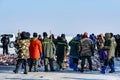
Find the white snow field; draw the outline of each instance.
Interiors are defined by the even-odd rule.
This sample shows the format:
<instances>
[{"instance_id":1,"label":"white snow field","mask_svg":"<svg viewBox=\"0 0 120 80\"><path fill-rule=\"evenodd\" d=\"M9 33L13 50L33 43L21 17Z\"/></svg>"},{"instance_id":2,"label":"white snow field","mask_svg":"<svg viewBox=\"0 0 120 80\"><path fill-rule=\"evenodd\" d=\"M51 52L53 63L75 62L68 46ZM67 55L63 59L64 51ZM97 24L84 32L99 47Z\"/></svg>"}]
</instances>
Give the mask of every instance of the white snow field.
<instances>
[{"instance_id":1,"label":"white snow field","mask_svg":"<svg viewBox=\"0 0 120 80\"><path fill-rule=\"evenodd\" d=\"M15 68L15 66L0 66L0 80L120 80L120 61L119 61L115 59L115 71L117 72L113 73L109 73L110 69L107 69L106 74L101 74L100 71L86 71L82 73L78 71L79 72L76 72L69 68L61 71L51 72L44 72L43 66L42 68L39 68L39 72L28 72L28 74L23 74L23 72L24 70L20 68L19 73L17 74L13 73L13 71Z\"/></svg>"}]
</instances>

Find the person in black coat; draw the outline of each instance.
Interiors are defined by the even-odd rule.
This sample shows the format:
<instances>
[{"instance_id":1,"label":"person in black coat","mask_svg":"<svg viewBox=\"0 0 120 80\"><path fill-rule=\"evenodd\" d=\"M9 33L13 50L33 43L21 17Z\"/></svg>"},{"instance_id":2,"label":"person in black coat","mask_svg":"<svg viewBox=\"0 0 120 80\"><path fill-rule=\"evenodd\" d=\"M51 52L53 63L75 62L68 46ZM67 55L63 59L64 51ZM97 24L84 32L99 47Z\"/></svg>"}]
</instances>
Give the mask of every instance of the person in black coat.
<instances>
[{"instance_id":1,"label":"person in black coat","mask_svg":"<svg viewBox=\"0 0 120 80\"><path fill-rule=\"evenodd\" d=\"M8 51L8 46L10 41L8 35L6 34L2 37L1 41L3 46L3 55L4 55L6 54L4 53L9 54Z\"/></svg>"}]
</instances>

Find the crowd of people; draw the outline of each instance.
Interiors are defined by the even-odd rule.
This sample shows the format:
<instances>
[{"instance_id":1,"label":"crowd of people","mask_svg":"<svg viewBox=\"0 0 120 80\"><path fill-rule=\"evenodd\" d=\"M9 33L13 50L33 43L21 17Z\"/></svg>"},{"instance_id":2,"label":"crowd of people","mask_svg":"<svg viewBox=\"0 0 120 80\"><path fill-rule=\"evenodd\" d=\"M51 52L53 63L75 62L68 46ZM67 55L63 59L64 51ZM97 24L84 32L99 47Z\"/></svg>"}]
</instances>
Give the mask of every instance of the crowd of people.
<instances>
[{"instance_id":1,"label":"crowd of people","mask_svg":"<svg viewBox=\"0 0 120 80\"><path fill-rule=\"evenodd\" d=\"M108 72L111 73L115 72L115 68L114 58L116 57L120 57L120 35L113 35L113 33L105 33L105 36L102 34L96 36L95 34L91 34L90 37L87 32L86 32L82 34L78 34L74 37L68 42L66 38L65 34L62 34L56 38L55 39L54 34L50 34L50 36L45 32L44 31L42 35L38 35L37 33L33 33L32 38L30 38L30 33L28 32L22 31L24 32L18 33L18 37L15 42L14 45L16 49L17 57L16 67L15 70L12 71L17 74L21 65L21 63L24 68L24 74L28 74L27 73L32 71L32 67L34 67L34 72L38 72L39 71L38 68L39 61L40 59L43 60L44 64L44 71L47 72L50 70L51 71L55 71L54 66L54 60L58 64L59 70L64 70L63 63L66 57L69 57L69 67L76 71L84 72L86 58L89 65L88 64L90 72L91 71L93 70L92 63L92 58L90 58L96 55L96 53L99 57L99 62L104 64L102 66L101 64L101 68L100 72L104 74L105 74L107 67L109 66L111 70ZM80 68L78 67L79 63L79 60L81 60ZM5 54L5 50L4 53L2 54ZM7 52L6 54L8 54Z\"/></svg>"}]
</instances>

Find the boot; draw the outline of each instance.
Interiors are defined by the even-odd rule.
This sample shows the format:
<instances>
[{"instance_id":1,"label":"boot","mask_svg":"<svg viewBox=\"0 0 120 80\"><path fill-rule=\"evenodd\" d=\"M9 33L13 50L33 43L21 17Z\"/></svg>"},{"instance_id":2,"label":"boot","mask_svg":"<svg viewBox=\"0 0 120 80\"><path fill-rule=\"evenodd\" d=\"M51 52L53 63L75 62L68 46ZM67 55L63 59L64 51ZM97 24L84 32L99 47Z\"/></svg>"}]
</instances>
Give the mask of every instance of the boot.
<instances>
[{"instance_id":1,"label":"boot","mask_svg":"<svg viewBox=\"0 0 120 80\"><path fill-rule=\"evenodd\" d=\"M105 73L107 66L104 66L101 71L102 74L106 74Z\"/></svg>"},{"instance_id":2,"label":"boot","mask_svg":"<svg viewBox=\"0 0 120 80\"><path fill-rule=\"evenodd\" d=\"M25 69L24 74L27 74L28 72L28 66L24 66L26 67L23 69Z\"/></svg>"},{"instance_id":3,"label":"boot","mask_svg":"<svg viewBox=\"0 0 120 80\"><path fill-rule=\"evenodd\" d=\"M29 67L29 72L31 72L33 65L31 63Z\"/></svg>"},{"instance_id":4,"label":"boot","mask_svg":"<svg viewBox=\"0 0 120 80\"><path fill-rule=\"evenodd\" d=\"M75 62L74 64L74 68L73 66L74 70L74 71L78 71L78 67L76 66L78 66Z\"/></svg>"},{"instance_id":5,"label":"boot","mask_svg":"<svg viewBox=\"0 0 120 80\"><path fill-rule=\"evenodd\" d=\"M19 66L17 64L15 70L13 70L14 73L18 73Z\"/></svg>"},{"instance_id":6,"label":"boot","mask_svg":"<svg viewBox=\"0 0 120 80\"><path fill-rule=\"evenodd\" d=\"M108 72L111 73L115 72L114 65L112 65L114 64L110 65L111 71Z\"/></svg>"},{"instance_id":7,"label":"boot","mask_svg":"<svg viewBox=\"0 0 120 80\"><path fill-rule=\"evenodd\" d=\"M81 64L81 68L80 72L84 72L84 64Z\"/></svg>"},{"instance_id":8,"label":"boot","mask_svg":"<svg viewBox=\"0 0 120 80\"><path fill-rule=\"evenodd\" d=\"M45 66L44 69L45 67L45 72L48 72L48 66L46 64Z\"/></svg>"}]
</instances>

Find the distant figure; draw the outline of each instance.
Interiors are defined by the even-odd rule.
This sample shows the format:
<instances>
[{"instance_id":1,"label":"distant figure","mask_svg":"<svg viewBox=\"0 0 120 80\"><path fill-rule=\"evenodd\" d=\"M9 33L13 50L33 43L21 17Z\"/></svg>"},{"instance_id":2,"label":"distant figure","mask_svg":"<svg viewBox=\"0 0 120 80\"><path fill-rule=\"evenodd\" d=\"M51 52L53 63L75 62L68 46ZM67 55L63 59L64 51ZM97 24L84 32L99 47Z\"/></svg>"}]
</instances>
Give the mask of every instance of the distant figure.
<instances>
[{"instance_id":1,"label":"distant figure","mask_svg":"<svg viewBox=\"0 0 120 80\"><path fill-rule=\"evenodd\" d=\"M10 41L8 35L6 34L2 37L1 41L3 46L3 54L4 56L6 52L7 56L9 54L8 51L8 46Z\"/></svg>"}]
</instances>

